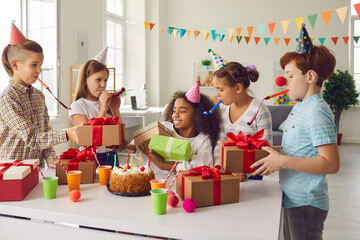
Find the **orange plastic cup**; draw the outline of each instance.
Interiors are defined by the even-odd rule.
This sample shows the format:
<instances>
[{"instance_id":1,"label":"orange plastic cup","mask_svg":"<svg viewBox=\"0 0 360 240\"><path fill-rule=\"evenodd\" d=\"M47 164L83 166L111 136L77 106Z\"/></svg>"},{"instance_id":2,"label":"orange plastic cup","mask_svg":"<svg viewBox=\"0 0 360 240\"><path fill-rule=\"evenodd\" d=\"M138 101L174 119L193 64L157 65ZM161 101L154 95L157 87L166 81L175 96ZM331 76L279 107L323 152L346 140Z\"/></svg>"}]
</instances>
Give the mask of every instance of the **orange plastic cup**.
<instances>
[{"instance_id":1,"label":"orange plastic cup","mask_svg":"<svg viewBox=\"0 0 360 240\"><path fill-rule=\"evenodd\" d=\"M68 171L67 178L68 185L69 191L69 192L73 190L80 190L81 173L83 173L79 170L71 170L73 171Z\"/></svg>"},{"instance_id":2,"label":"orange plastic cup","mask_svg":"<svg viewBox=\"0 0 360 240\"><path fill-rule=\"evenodd\" d=\"M107 185L108 180L110 179L111 171L112 166L108 165L101 165L103 166L99 166L98 169L100 184L103 185Z\"/></svg>"},{"instance_id":3,"label":"orange plastic cup","mask_svg":"<svg viewBox=\"0 0 360 240\"><path fill-rule=\"evenodd\" d=\"M166 183L164 179L154 179L150 181L151 185L151 189L153 190L154 189L162 188L166 188Z\"/></svg>"}]
</instances>

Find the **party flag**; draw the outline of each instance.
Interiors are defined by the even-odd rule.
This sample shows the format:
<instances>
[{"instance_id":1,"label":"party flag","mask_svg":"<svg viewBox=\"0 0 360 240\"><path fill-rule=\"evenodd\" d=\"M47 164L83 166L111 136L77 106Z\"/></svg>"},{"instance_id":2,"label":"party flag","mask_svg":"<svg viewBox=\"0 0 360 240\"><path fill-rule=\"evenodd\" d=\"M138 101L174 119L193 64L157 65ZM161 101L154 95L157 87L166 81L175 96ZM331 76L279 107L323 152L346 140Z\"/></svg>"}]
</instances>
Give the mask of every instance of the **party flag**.
<instances>
[{"instance_id":1,"label":"party flag","mask_svg":"<svg viewBox=\"0 0 360 240\"><path fill-rule=\"evenodd\" d=\"M231 37L233 34L233 29L231 28L232 29L228 29L228 34L230 39L230 35Z\"/></svg>"},{"instance_id":2,"label":"party flag","mask_svg":"<svg viewBox=\"0 0 360 240\"><path fill-rule=\"evenodd\" d=\"M359 37L360 36L353 36L353 38L356 44L358 43Z\"/></svg>"},{"instance_id":3,"label":"party flag","mask_svg":"<svg viewBox=\"0 0 360 240\"><path fill-rule=\"evenodd\" d=\"M251 37L254 26L248 26L247 28L250 39Z\"/></svg>"},{"instance_id":4,"label":"party flag","mask_svg":"<svg viewBox=\"0 0 360 240\"><path fill-rule=\"evenodd\" d=\"M295 22L298 28L298 29L300 33L301 27L302 22L303 24L304 18L305 17L298 17L300 18L295 18Z\"/></svg>"},{"instance_id":5,"label":"party flag","mask_svg":"<svg viewBox=\"0 0 360 240\"><path fill-rule=\"evenodd\" d=\"M314 42L314 39L316 38L311 38L311 41Z\"/></svg>"},{"instance_id":6,"label":"party flag","mask_svg":"<svg viewBox=\"0 0 360 240\"><path fill-rule=\"evenodd\" d=\"M17 45L22 43L28 40L26 38L16 26L14 23L16 21L13 21L11 25L10 43L10 45Z\"/></svg>"},{"instance_id":7,"label":"party flag","mask_svg":"<svg viewBox=\"0 0 360 240\"><path fill-rule=\"evenodd\" d=\"M188 39L190 39L191 33L192 31L191 30L187 30L188 35Z\"/></svg>"},{"instance_id":8,"label":"party flag","mask_svg":"<svg viewBox=\"0 0 360 240\"><path fill-rule=\"evenodd\" d=\"M332 10L329 11L325 12L322 12L321 14L322 16L326 25L327 27L329 23L329 21L331 17Z\"/></svg>"},{"instance_id":9,"label":"party flag","mask_svg":"<svg viewBox=\"0 0 360 240\"><path fill-rule=\"evenodd\" d=\"M265 24L261 24L263 25L258 25L259 33L260 31L260 36L262 36L265 29Z\"/></svg>"},{"instance_id":10,"label":"party flag","mask_svg":"<svg viewBox=\"0 0 360 240\"><path fill-rule=\"evenodd\" d=\"M216 35L216 30L211 30L212 39L215 41L218 35L217 33Z\"/></svg>"},{"instance_id":11,"label":"party flag","mask_svg":"<svg viewBox=\"0 0 360 240\"><path fill-rule=\"evenodd\" d=\"M344 24L345 18L347 14L348 6L347 6L340 8L336 9L336 11L342 23L343 24Z\"/></svg>"},{"instance_id":12,"label":"party flag","mask_svg":"<svg viewBox=\"0 0 360 240\"><path fill-rule=\"evenodd\" d=\"M235 36L234 35L230 35L232 36L229 36L230 43L232 43L233 40Z\"/></svg>"},{"instance_id":13,"label":"party flag","mask_svg":"<svg viewBox=\"0 0 360 240\"><path fill-rule=\"evenodd\" d=\"M272 23L270 23L268 24L271 35L272 37L274 29L276 24L276 22Z\"/></svg>"},{"instance_id":14,"label":"party flag","mask_svg":"<svg viewBox=\"0 0 360 240\"><path fill-rule=\"evenodd\" d=\"M312 27L313 30L317 19L318 14L314 14L309 16L308 15L308 19Z\"/></svg>"},{"instance_id":15,"label":"party flag","mask_svg":"<svg viewBox=\"0 0 360 240\"><path fill-rule=\"evenodd\" d=\"M197 38L200 33L200 31L196 30L195 29L194 34L196 40Z\"/></svg>"},{"instance_id":16,"label":"party flag","mask_svg":"<svg viewBox=\"0 0 360 240\"><path fill-rule=\"evenodd\" d=\"M174 28L175 31L174 36L176 36L180 31L180 29L178 28Z\"/></svg>"},{"instance_id":17,"label":"party flag","mask_svg":"<svg viewBox=\"0 0 360 240\"><path fill-rule=\"evenodd\" d=\"M223 35L219 36L220 40L220 42L222 42L225 36L225 34L221 34Z\"/></svg>"},{"instance_id":18,"label":"party flag","mask_svg":"<svg viewBox=\"0 0 360 240\"><path fill-rule=\"evenodd\" d=\"M167 35L169 36L171 34L172 30L171 29L167 29Z\"/></svg>"},{"instance_id":19,"label":"party flag","mask_svg":"<svg viewBox=\"0 0 360 240\"><path fill-rule=\"evenodd\" d=\"M145 30L146 29L148 28L150 23L148 22L144 22L145 26Z\"/></svg>"},{"instance_id":20,"label":"party flag","mask_svg":"<svg viewBox=\"0 0 360 240\"><path fill-rule=\"evenodd\" d=\"M267 37L265 38L264 39L264 40L266 44L267 46L268 44L268 43L270 39L271 38Z\"/></svg>"},{"instance_id":21,"label":"party flag","mask_svg":"<svg viewBox=\"0 0 360 240\"><path fill-rule=\"evenodd\" d=\"M210 34L207 30L203 30L204 38L206 41L210 35Z\"/></svg>"},{"instance_id":22,"label":"party flag","mask_svg":"<svg viewBox=\"0 0 360 240\"><path fill-rule=\"evenodd\" d=\"M246 43L248 44L250 40L251 37L245 37Z\"/></svg>"},{"instance_id":23,"label":"party flag","mask_svg":"<svg viewBox=\"0 0 360 240\"><path fill-rule=\"evenodd\" d=\"M321 44L322 45L323 45L326 39L327 38L319 38L319 40Z\"/></svg>"},{"instance_id":24,"label":"party flag","mask_svg":"<svg viewBox=\"0 0 360 240\"><path fill-rule=\"evenodd\" d=\"M333 37L331 38L334 43L335 47L336 46L338 39L338 37Z\"/></svg>"},{"instance_id":25,"label":"party flag","mask_svg":"<svg viewBox=\"0 0 360 240\"><path fill-rule=\"evenodd\" d=\"M161 28L161 34L163 37L164 32L164 28Z\"/></svg>"},{"instance_id":26,"label":"party flag","mask_svg":"<svg viewBox=\"0 0 360 240\"><path fill-rule=\"evenodd\" d=\"M239 44L243 37L243 36L238 37L237 35L236 37L238 44Z\"/></svg>"},{"instance_id":27,"label":"party flag","mask_svg":"<svg viewBox=\"0 0 360 240\"><path fill-rule=\"evenodd\" d=\"M290 20L284 20L286 21L282 21L281 23L283 30L284 34L286 34Z\"/></svg>"},{"instance_id":28,"label":"party flag","mask_svg":"<svg viewBox=\"0 0 360 240\"><path fill-rule=\"evenodd\" d=\"M150 32L152 30L155 24L154 23L150 23Z\"/></svg>"},{"instance_id":29,"label":"party flag","mask_svg":"<svg viewBox=\"0 0 360 240\"><path fill-rule=\"evenodd\" d=\"M184 29L180 29L180 38L182 38L186 32L188 30Z\"/></svg>"},{"instance_id":30,"label":"party flag","mask_svg":"<svg viewBox=\"0 0 360 240\"><path fill-rule=\"evenodd\" d=\"M353 5L357 13L359 18L360 18L360 3L356 4Z\"/></svg>"},{"instance_id":31,"label":"party flag","mask_svg":"<svg viewBox=\"0 0 360 240\"><path fill-rule=\"evenodd\" d=\"M260 41L260 37L254 37L254 39L257 46L259 41Z\"/></svg>"},{"instance_id":32,"label":"party flag","mask_svg":"<svg viewBox=\"0 0 360 240\"><path fill-rule=\"evenodd\" d=\"M348 35L347 37L343 37L344 43L347 45L349 39Z\"/></svg>"},{"instance_id":33,"label":"party flag","mask_svg":"<svg viewBox=\"0 0 360 240\"><path fill-rule=\"evenodd\" d=\"M219 36L223 35L224 34L224 30L223 29L219 29L218 32L219 32Z\"/></svg>"},{"instance_id":34,"label":"party flag","mask_svg":"<svg viewBox=\"0 0 360 240\"><path fill-rule=\"evenodd\" d=\"M240 37L242 29L243 28L236 28L237 37Z\"/></svg>"},{"instance_id":35,"label":"party flag","mask_svg":"<svg viewBox=\"0 0 360 240\"><path fill-rule=\"evenodd\" d=\"M276 45L277 46L280 40L280 38L274 38L274 41Z\"/></svg>"},{"instance_id":36,"label":"party flag","mask_svg":"<svg viewBox=\"0 0 360 240\"><path fill-rule=\"evenodd\" d=\"M300 33L299 40L297 44L296 51L298 54L309 53L313 47L312 41L311 40L305 27L305 24L303 23L302 22L301 27L302 27Z\"/></svg>"},{"instance_id":37,"label":"party flag","mask_svg":"<svg viewBox=\"0 0 360 240\"><path fill-rule=\"evenodd\" d=\"M300 41L299 40L299 38L296 38L296 42ZM313 40L312 39L312 41L313 41Z\"/></svg>"},{"instance_id":38,"label":"party flag","mask_svg":"<svg viewBox=\"0 0 360 240\"><path fill-rule=\"evenodd\" d=\"M289 38L284 38L284 40L286 44L286 46L288 46L291 39Z\"/></svg>"}]
</instances>

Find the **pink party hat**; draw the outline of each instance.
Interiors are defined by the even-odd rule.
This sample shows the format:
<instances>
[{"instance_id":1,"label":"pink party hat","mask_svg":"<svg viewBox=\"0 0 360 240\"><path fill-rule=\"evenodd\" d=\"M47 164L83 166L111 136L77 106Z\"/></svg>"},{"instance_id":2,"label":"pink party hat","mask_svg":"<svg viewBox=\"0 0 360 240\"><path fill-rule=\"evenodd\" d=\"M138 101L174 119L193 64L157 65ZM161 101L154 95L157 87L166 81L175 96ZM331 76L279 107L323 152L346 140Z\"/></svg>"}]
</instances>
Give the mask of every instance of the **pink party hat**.
<instances>
[{"instance_id":1,"label":"pink party hat","mask_svg":"<svg viewBox=\"0 0 360 240\"><path fill-rule=\"evenodd\" d=\"M196 83L185 95L188 100L193 103L199 103L200 101L200 89L199 84L200 86L200 80L197 80Z\"/></svg>"},{"instance_id":2,"label":"pink party hat","mask_svg":"<svg viewBox=\"0 0 360 240\"><path fill-rule=\"evenodd\" d=\"M28 40L26 38L16 26L14 23L16 21L13 21L11 27L11 34L10 45L17 45L22 43Z\"/></svg>"},{"instance_id":3,"label":"pink party hat","mask_svg":"<svg viewBox=\"0 0 360 240\"><path fill-rule=\"evenodd\" d=\"M213 60L213 62L215 70L217 70L226 65L227 61L223 59L217 54L210 49L208 51L210 54Z\"/></svg>"},{"instance_id":4,"label":"pink party hat","mask_svg":"<svg viewBox=\"0 0 360 240\"><path fill-rule=\"evenodd\" d=\"M95 60L105 65L106 65L107 53L108 47L105 48L101 51L93 58L91 59L94 60Z\"/></svg>"}]
</instances>

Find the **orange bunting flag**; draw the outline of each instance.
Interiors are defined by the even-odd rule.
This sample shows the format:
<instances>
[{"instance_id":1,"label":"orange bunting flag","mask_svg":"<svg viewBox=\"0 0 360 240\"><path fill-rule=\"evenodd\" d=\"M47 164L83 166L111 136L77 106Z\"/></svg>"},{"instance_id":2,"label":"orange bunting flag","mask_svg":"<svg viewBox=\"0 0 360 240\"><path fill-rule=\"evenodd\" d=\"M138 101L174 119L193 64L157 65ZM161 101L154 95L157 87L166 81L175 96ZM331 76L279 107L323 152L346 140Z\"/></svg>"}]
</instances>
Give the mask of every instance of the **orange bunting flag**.
<instances>
[{"instance_id":1,"label":"orange bunting flag","mask_svg":"<svg viewBox=\"0 0 360 240\"><path fill-rule=\"evenodd\" d=\"M325 12L322 12L321 14L322 16L326 25L327 26L328 26L331 16L332 10L329 11Z\"/></svg>"},{"instance_id":2,"label":"orange bunting flag","mask_svg":"<svg viewBox=\"0 0 360 240\"><path fill-rule=\"evenodd\" d=\"M150 32L152 30L155 24L154 23L150 23Z\"/></svg>"},{"instance_id":3,"label":"orange bunting flag","mask_svg":"<svg viewBox=\"0 0 360 240\"><path fill-rule=\"evenodd\" d=\"M335 47L336 46L338 39L338 37L333 37L331 38L334 43Z\"/></svg>"},{"instance_id":4,"label":"orange bunting flag","mask_svg":"<svg viewBox=\"0 0 360 240\"><path fill-rule=\"evenodd\" d=\"M272 23L270 23L268 24L271 35L272 37L274 29L276 24L276 22Z\"/></svg>"},{"instance_id":5,"label":"orange bunting flag","mask_svg":"<svg viewBox=\"0 0 360 240\"><path fill-rule=\"evenodd\" d=\"M189 40L190 38L192 30L191 32L191 30L187 30L188 38Z\"/></svg>"},{"instance_id":6,"label":"orange bunting flag","mask_svg":"<svg viewBox=\"0 0 360 240\"><path fill-rule=\"evenodd\" d=\"M349 38L350 37L343 37L344 43L347 45Z\"/></svg>"},{"instance_id":7,"label":"orange bunting flag","mask_svg":"<svg viewBox=\"0 0 360 240\"><path fill-rule=\"evenodd\" d=\"M289 38L284 38L284 40L286 44L286 46L288 46L291 39Z\"/></svg>"},{"instance_id":8,"label":"orange bunting flag","mask_svg":"<svg viewBox=\"0 0 360 240\"><path fill-rule=\"evenodd\" d=\"M336 11L342 23L343 24L344 24L345 18L347 13L348 7L347 5L346 7L344 7L336 9Z\"/></svg>"},{"instance_id":9,"label":"orange bunting flag","mask_svg":"<svg viewBox=\"0 0 360 240\"><path fill-rule=\"evenodd\" d=\"M232 43L233 40L235 36L234 35L230 35L232 36L229 36L230 43Z\"/></svg>"},{"instance_id":10,"label":"orange bunting flag","mask_svg":"<svg viewBox=\"0 0 360 240\"><path fill-rule=\"evenodd\" d=\"M276 45L277 46L280 40L280 38L274 38L274 41Z\"/></svg>"},{"instance_id":11,"label":"orange bunting flag","mask_svg":"<svg viewBox=\"0 0 360 240\"><path fill-rule=\"evenodd\" d=\"M145 30L146 29L148 28L150 23L148 22L144 22L145 26Z\"/></svg>"},{"instance_id":12,"label":"orange bunting flag","mask_svg":"<svg viewBox=\"0 0 360 240\"><path fill-rule=\"evenodd\" d=\"M250 39L251 37L254 26L249 26L250 27L247 27L248 32Z\"/></svg>"},{"instance_id":13,"label":"orange bunting flag","mask_svg":"<svg viewBox=\"0 0 360 240\"><path fill-rule=\"evenodd\" d=\"M359 18L360 18L360 3L356 4L355 3L354 7L357 13Z\"/></svg>"},{"instance_id":14,"label":"orange bunting flag","mask_svg":"<svg viewBox=\"0 0 360 240\"><path fill-rule=\"evenodd\" d=\"M164 28L161 28L161 34L163 37L164 32Z\"/></svg>"},{"instance_id":15,"label":"orange bunting flag","mask_svg":"<svg viewBox=\"0 0 360 240\"><path fill-rule=\"evenodd\" d=\"M254 37L254 39L257 46L261 38L259 37Z\"/></svg>"},{"instance_id":16,"label":"orange bunting flag","mask_svg":"<svg viewBox=\"0 0 360 240\"><path fill-rule=\"evenodd\" d=\"M248 44L250 40L250 37L245 37L246 43Z\"/></svg>"},{"instance_id":17,"label":"orange bunting flag","mask_svg":"<svg viewBox=\"0 0 360 240\"><path fill-rule=\"evenodd\" d=\"M281 22L284 34L286 34L290 20L286 20Z\"/></svg>"},{"instance_id":18,"label":"orange bunting flag","mask_svg":"<svg viewBox=\"0 0 360 240\"><path fill-rule=\"evenodd\" d=\"M197 38L200 33L200 31L196 30L194 32L195 40Z\"/></svg>"},{"instance_id":19,"label":"orange bunting flag","mask_svg":"<svg viewBox=\"0 0 360 240\"><path fill-rule=\"evenodd\" d=\"M237 37L240 38L241 33L242 29L243 28L236 28Z\"/></svg>"},{"instance_id":20,"label":"orange bunting flag","mask_svg":"<svg viewBox=\"0 0 360 240\"><path fill-rule=\"evenodd\" d=\"M295 22L298 28L298 29L300 33L301 27L302 22L303 24L304 18L304 17L299 17L301 18L297 18L296 17Z\"/></svg>"}]
</instances>

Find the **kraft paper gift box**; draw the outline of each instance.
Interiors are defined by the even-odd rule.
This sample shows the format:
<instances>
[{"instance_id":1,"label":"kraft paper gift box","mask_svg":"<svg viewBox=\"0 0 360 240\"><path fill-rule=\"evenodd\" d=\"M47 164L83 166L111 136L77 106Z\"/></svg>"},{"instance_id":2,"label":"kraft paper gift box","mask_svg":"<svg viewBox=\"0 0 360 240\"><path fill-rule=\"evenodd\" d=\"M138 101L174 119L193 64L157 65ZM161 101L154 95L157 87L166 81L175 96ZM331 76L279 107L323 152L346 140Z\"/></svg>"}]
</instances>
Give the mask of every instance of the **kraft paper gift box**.
<instances>
[{"instance_id":1,"label":"kraft paper gift box","mask_svg":"<svg viewBox=\"0 0 360 240\"><path fill-rule=\"evenodd\" d=\"M189 140L164 136L160 135L153 135L151 138L149 145L149 149L153 150L154 151L159 155L165 159L169 161L189 161L191 157L192 151L191 145Z\"/></svg>"},{"instance_id":2,"label":"kraft paper gift box","mask_svg":"<svg viewBox=\"0 0 360 240\"><path fill-rule=\"evenodd\" d=\"M269 153L260 148L267 145L264 139L260 139L263 135L263 129L252 136L251 135L245 136L240 132L236 137L233 133L228 133L227 136L228 141L221 140L220 155L221 163L226 173L252 173L257 169L251 169L250 166L257 161L269 155ZM275 150L280 152L282 146L270 146Z\"/></svg>"},{"instance_id":3,"label":"kraft paper gift box","mask_svg":"<svg viewBox=\"0 0 360 240\"><path fill-rule=\"evenodd\" d=\"M110 117L108 118L94 118L90 120L88 124L79 126L78 131L78 142L79 146L104 146L121 145L125 141L124 134L124 124L118 122L119 117Z\"/></svg>"},{"instance_id":4,"label":"kraft paper gift box","mask_svg":"<svg viewBox=\"0 0 360 240\"><path fill-rule=\"evenodd\" d=\"M176 180L176 191L179 196L183 199L191 198L195 200L198 207L202 207L216 205L235 203L239 202L240 192L240 185L238 177L229 174L219 173L219 179L215 178L208 178L204 179L202 175L204 170L209 171L210 167L204 166L203 167L193 168L196 169L203 168L203 170L193 172L193 169L188 170L180 172Z\"/></svg>"},{"instance_id":5,"label":"kraft paper gift box","mask_svg":"<svg viewBox=\"0 0 360 240\"><path fill-rule=\"evenodd\" d=\"M144 154L149 155L149 150L148 146L152 135L160 135L172 137L172 135L171 131L162 124L160 122L156 121L145 127L134 132L133 131L134 143Z\"/></svg>"},{"instance_id":6,"label":"kraft paper gift box","mask_svg":"<svg viewBox=\"0 0 360 240\"><path fill-rule=\"evenodd\" d=\"M40 164L38 159L29 159L27 160L0 160L0 201L14 201L23 200L30 191L38 184L39 180L39 173L37 169L36 164Z\"/></svg>"},{"instance_id":7,"label":"kraft paper gift box","mask_svg":"<svg viewBox=\"0 0 360 240\"><path fill-rule=\"evenodd\" d=\"M85 149L80 152L77 149L71 148L63 153L59 156L61 162L68 171L75 170L80 170L82 171L81 175L81 179L80 184L90 184L95 182L96 172L96 168L97 164L94 155L90 147ZM56 175L58 178L58 184L67 184L67 178L66 174L64 170L58 162L56 165Z\"/></svg>"}]
</instances>

